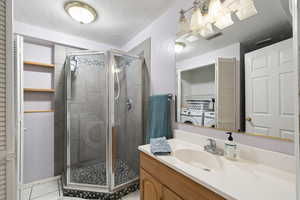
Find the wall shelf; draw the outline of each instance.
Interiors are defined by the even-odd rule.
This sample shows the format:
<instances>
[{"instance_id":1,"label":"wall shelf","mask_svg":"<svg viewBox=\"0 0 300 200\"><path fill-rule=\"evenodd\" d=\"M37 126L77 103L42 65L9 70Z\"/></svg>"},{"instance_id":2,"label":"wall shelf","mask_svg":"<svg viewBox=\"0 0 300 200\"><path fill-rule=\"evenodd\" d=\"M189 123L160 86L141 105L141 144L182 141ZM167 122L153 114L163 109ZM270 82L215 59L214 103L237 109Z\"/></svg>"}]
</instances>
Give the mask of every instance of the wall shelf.
<instances>
[{"instance_id":1,"label":"wall shelf","mask_svg":"<svg viewBox=\"0 0 300 200\"><path fill-rule=\"evenodd\" d=\"M45 89L31 88L24 88L24 92L44 92L53 93L56 91L53 89Z\"/></svg>"},{"instance_id":2,"label":"wall shelf","mask_svg":"<svg viewBox=\"0 0 300 200\"><path fill-rule=\"evenodd\" d=\"M24 65L30 65L40 67L54 68L56 66L53 64L49 64L36 62L28 61L24 61Z\"/></svg>"},{"instance_id":3,"label":"wall shelf","mask_svg":"<svg viewBox=\"0 0 300 200\"><path fill-rule=\"evenodd\" d=\"M24 113L41 113L54 112L54 110L27 110L29 111L24 111Z\"/></svg>"}]
</instances>

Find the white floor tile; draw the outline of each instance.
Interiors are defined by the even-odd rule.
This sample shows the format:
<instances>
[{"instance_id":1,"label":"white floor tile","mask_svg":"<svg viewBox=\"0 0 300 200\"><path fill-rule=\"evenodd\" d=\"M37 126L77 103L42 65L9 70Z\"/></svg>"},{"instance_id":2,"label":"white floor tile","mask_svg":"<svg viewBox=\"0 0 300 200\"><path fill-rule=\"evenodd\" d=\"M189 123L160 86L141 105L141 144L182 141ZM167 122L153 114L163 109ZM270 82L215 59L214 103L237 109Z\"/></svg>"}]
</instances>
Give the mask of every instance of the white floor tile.
<instances>
[{"instance_id":1,"label":"white floor tile","mask_svg":"<svg viewBox=\"0 0 300 200\"><path fill-rule=\"evenodd\" d=\"M58 191L57 192L53 192L45 195L40 196L36 198L32 198L32 200L56 200L60 199Z\"/></svg>"},{"instance_id":2,"label":"white floor tile","mask_svg":"<svg viewBox=\"0 0 300 200\"><path fill-rule=\"evenodd\" d=\"M28 189L24 189L22 192L22 200L29 200L30 192L31 189L29 187Z\"/></svg>"},{"instance_id":3,"label":"white floor tile","mask_svg":"<svg viewBox=\"0 0 300 200\"><path fill-rule=\"evenodd\" d=\"M122 198L122 200L139 200L140 199L139 192L140 191L135 191L137 192L134 192Z\"/></svg>"},{"instance_id":4,"label":"white floor tile","mask_svg":"<svg viewBox=\"0 0 300 200\"><path fill-rule=\"evenodd\" d=\"M40 197L43 196L57 192L58 194L58 186L57 181L52 181L47 183L41 184L39 184L33 187L33 191L32 194L31 199L35 199Z\"/></svg>"},{"instance_id":5,"label":"white floor tile","mask_svg":"<svg viewBox=\"0 0 300 200\"><path fill-rule=\"evenodd\" d=\"M27 188L23 190L22 195L22 200L56 200L60 198L58 188L58 184L57 180L49 182L40 184L33 185L32 192L31 191L31 188ZM31 193L31 198L30 197L30 191Z\"/></svg>"}]
</instances>

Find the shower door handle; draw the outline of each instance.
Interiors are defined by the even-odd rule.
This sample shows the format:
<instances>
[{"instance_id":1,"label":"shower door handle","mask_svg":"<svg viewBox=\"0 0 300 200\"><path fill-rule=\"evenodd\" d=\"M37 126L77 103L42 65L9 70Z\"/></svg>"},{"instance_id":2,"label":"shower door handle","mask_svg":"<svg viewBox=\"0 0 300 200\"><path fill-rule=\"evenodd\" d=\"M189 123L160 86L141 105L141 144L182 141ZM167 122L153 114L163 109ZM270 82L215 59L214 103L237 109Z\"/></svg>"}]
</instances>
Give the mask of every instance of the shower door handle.
<instances>
[{"instance_id":1,"label":"shower door handle","mask_svg":"<svg viewBox=\"0 0 300 200\"><path fill-rule=\"evenodd\" d=\"M128 111L129 110L133 109L132 108L132 100L131 99L127 99L126 103Z\"/></svg>"}]
</instances>

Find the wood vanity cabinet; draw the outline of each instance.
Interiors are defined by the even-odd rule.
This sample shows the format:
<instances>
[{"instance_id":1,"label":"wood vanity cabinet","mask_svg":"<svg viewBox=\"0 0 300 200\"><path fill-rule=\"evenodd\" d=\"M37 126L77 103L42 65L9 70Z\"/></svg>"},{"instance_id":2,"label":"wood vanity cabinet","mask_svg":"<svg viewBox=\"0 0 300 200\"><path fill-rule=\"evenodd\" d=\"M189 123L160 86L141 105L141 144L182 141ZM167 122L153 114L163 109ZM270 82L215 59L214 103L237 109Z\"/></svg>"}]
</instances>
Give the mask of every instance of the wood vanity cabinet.
<instances>
[{"instance_id":1,"label":"wood vanity cabinet","mask_svg":"<svg viewBox=\"0 0 300 200\"><path fill-rule=\"evenodd\" d=\"M141 200L225 200L224 198L206 188L183 175L156 160L144 153L140 152L140 196Z\"/></svg>"}]
</instances>

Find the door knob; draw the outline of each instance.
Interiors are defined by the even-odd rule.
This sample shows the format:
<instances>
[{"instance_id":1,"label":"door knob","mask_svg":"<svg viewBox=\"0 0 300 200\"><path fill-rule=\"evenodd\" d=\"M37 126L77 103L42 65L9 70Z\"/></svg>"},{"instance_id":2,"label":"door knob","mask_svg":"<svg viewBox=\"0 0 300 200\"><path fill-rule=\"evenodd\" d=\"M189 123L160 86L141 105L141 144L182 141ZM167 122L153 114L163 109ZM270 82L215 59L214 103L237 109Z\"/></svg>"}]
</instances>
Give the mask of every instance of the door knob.
<instances>
[{"instance_id":1,"label":"door knob","mask_svg":"<svg viewBox=\"0 0 300 200\"><path fill-rule=\"evenodd\" d=\"M246 119L244 120L251 122L252 120L252 118L250 117L246 117Z\"/></svg>"}]
</instances>

